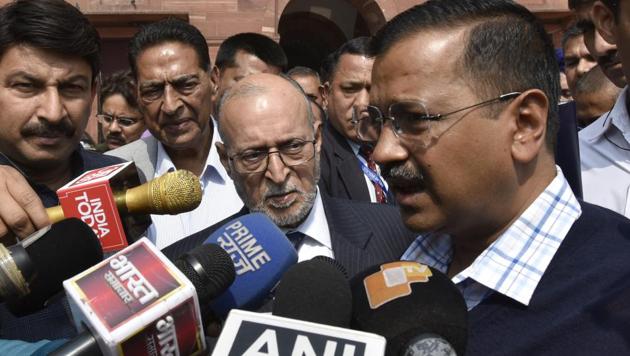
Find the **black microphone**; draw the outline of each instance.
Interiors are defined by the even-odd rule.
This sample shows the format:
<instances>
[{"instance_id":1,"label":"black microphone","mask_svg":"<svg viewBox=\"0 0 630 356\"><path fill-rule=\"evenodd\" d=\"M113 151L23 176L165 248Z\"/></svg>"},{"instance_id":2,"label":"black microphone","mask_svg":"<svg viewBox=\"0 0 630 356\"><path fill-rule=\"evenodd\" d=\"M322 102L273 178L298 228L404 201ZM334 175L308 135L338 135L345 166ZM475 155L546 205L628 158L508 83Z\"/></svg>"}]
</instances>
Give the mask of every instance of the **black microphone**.
<instances>
[{"instance_id":1,"label":"black microphone","mask_svg":"<svg viewBox=\"0 0 630 356\"><path fill-rule=\"evenodd\" d=\"M202 315L209 312L208 306L211 300L225 291L234 280L236 275L234 266L231 257L220 247L213 244L204 244L197 247L181 256L173 263L193 285L198 298ZM64 355L99 355L105 352L99 348L96 336L88 330L86 330L50 354L55 356ZM139 333L143 330L130 329L126 331L131 336ZM171 310L163 316L169 318ZM178 349L177 352L187 353Z\"/></svg>"},{"instance_id":2,"label":"black microphone","mask_svg":"<svg viewBox=\"0 0 630 356\"><path fill-rule=\"evenodd\" d=\"M7 303L10 311L17 316L21 316L33 312L42 307L49 298L63 289L62 281L90 267L103 259L103 253L99 241L91 228L78 219L73 218L59 222L39 231L20 242L7 248L0 244L0 295Z\"/></svg>"},{"instance_id":3,"label":"black microphone","mask_svg":"<svg viewBox=\"0 0 630 356\"><path fill-rule=\"evenodd\" d=\"M345 268L337 261L328 257L318 256L313 259L296 264L286 271L276 289L272 313L273 315L334 326L349 328L351 319L352 295Z\"/></svg>"},{"instance_id":4,"label":"black microphone","mask_svg":"<svg viewBox=\"0 0 630 356\"><path fill-rule=\"evenodd\" d=\"M387 355L464 355L467 341L467 307L460 292L447 276L435 269L415 262L405 261L397 261L374 266L354 277L351 282L353 298L353 329L371 332L384 336L387 340Z\"/></svg>"}]
</instances>

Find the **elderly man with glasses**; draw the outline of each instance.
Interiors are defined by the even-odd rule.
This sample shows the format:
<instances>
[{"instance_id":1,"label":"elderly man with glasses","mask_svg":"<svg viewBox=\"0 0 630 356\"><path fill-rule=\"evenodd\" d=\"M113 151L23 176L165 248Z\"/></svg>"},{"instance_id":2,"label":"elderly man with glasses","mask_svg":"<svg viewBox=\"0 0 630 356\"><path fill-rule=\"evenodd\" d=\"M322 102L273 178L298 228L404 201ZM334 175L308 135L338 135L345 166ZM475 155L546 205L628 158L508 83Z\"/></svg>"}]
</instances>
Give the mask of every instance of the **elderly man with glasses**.
<instances>
[{"instance_id":1,"label":"elderly man with glasses","mask_svg":"<svg viewBox=\"0 0 630 356\"><path fill-rule=\"evenodd\" d=\"M400 14L385 25L374 39L375 60L370 95L370 105L357 127L362 138L376 142L374 155L394 194L406 226L420 234L401 258L425 263L445 272L462 292L469 311L467 355L620 355L629 353L630 267L630 221L613 211L577 200L554 159L558 113L559 77L552 42L535 16L522 6L511 1L493 0L430 0Z\"/></svg>"},{"instance_id":2,"label":"elderly man with glasses","mask_svg":"<svg viewBox=\"0 0 630 356\"><path fill-rule=\"evenodd\" d=\"M300 235L300 241L295 243L300 261L321 255L335 258L343 265L351 276L372 265L398 259L415 235L405 228L396 207L380 204L330 198L318 192L320 151L322 142L320 126L314 124L309 102L299 85L281 76L269 74L254 74L239 82L223 96L218 106L219 131L224 142L216 145L223 164L246 207L240 213L228 218L224 222L250 212L262 212L290 236ZM209 234L221 226L223 222L168 247L165 251L168 255L176 256L205 240Z\"/></svg>"}]
</instances>

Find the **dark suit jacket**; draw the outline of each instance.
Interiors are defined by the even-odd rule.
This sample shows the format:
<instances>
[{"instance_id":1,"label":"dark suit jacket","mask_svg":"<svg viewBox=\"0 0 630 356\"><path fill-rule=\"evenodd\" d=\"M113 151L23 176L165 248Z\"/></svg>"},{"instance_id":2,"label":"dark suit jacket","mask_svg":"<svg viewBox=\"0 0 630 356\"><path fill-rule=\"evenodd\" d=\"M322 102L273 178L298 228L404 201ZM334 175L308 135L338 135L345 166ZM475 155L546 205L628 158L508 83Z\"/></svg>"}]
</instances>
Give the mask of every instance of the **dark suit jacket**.
<instances>
[{"instance_id":1,"label":"dark suit jacket","mask_svg":"<svg viewBox=\"0 0 630 356\"><path fill-rule=\"evenodd\" d=\"M325 195L332 197L370 202L370 197L363 173L360 167L359 161L344 136L337 132L328 121L324 126L322 134L323 137L320 163L321 167L321 176L319 184L320 191Z\"/></svg>"},{"instance_id":2,"label":"dark suit jacket","mask_svg":"<svg viewBox=\"0 0 630 356\"><path fill-rule=\"evenodd\" d=\"M399 259L403 253L411 243L417 234L407 230L403 223L397 208L390 205L359 202L342 199L329 198L322 196L323 205L330 231L332 246L335 257L346 269L350 277L374 265ZM245 208L238 213L218 223L173 244L163 249L162 252L171 259L175 259L184 253L203 243L213 232L231 220L248 213Z\"/></svg>"}]
</instances>

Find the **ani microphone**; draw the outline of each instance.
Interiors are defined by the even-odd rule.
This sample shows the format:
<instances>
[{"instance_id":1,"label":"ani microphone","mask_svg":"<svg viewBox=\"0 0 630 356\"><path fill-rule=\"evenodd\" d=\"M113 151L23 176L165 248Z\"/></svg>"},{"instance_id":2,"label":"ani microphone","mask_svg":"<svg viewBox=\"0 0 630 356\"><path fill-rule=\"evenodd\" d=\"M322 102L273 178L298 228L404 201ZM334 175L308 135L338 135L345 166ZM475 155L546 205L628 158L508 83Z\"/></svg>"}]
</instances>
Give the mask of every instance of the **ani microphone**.
<instances>
[{"instance_id":1,"label":"ani microphone","mask_svg":"<svg viewBox=\"0 0 630 356\"><path fill-rule=\"evenodd\" d=\"M397 261L372 267L352 279L351 284L353 295L353 329L376 333L387 338L387 356L402 355L406 356L425 355L437 356L464 355L467 337L467 310L465 302L459 291L446 275L430 267L415 262L405 261Z\"/></svg>"}]
</instances>

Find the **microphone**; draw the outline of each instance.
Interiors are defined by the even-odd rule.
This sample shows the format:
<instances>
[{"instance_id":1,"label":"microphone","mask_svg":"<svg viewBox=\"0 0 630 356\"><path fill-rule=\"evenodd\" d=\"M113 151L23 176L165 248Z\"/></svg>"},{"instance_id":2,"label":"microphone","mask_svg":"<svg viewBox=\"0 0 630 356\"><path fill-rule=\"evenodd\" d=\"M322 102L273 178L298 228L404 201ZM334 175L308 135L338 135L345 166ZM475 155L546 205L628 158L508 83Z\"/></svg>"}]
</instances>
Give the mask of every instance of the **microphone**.
<instances>
[{"instance_id":1,"label":"microphone","mask_svg":"<svg viewBox=\"0 0 630 356\"><path fill-rule=\"evenodd\" d=\"M345 268L337 261L331 258L323 256L318 256L310 260L301 262L287 270L275 291L275 296L273 304L273 315L328 325L349 328L352 314L352 295Z\"/></svg>"},{"instance_id":2,"label":"microphone","mask_svg":"<svg viewBox=\"0 0 630 356\"><path fill-rule=\"evenodd\" d=\"M460 292L447 276L435 269L416 262L406 261L396 261L371 267L351 280L353 300L353 328L383 335L387 340L387 355L464 355L466 347L467 333L467 310L465 302Z\"/></svg>"},{"instance_id":3,"label":"microphone","mask_svg":"<svg viewBox=\"0 0 630 356\"><path fill-rule=\"evenodd\" d=\"M173 264L144 238L102 263L64 283L75 322L79 330L86 329L76 337L56 350L50 355L140 354L194 354L206 349L201 320L199 303L206 304L229 286L234 281L235 273L232 261L228 254L218 246L208 244L199 246L180 257Z\"/></svg>"},{"instance_id":4,"label":"microphone","mask_svg":"<svg viewBox=\"0 0 630 356\"><path fill-rule=\"evenodd\" d=\"M379 335L327 325L287 318L277 316L234 309L230 312L211 356L275 355L324 355L383 356L387 345L385 338Z\"/></svg>"},{"instance_id":5,"label":"microphone","mask_svg":"<svg viewBox=\"0 0 630 356\"><path fill-rule=\"evenodd\" d=\"M119 212L125 214L169 214L173 215L190 211L199 206L202 198L201 186L198 177L191 172L186 170L178 170L164 174L157 178L136 187L114 193L115 202ZM56 207L47 208L46 211L51 222L56 222L64 219L65 215L61 206L54 206Z\"/></svg>"},{"instance_id":6,"label":"microphone","mask_svg":"<svg viewBox=\"0 0 630 356\"><path fill-rule=\"evenodd\" d=\"M63 289L62 281L103 260L103 253L98 240L92 230L80 220L72 218L62 221L40 230L15 245L6 247L0 243L0 297L7 302L11 312L18 316L27 314L42 307L49 298Z\"/></svg>"},{"instance_id":7,"label":"microphone","mask_svg":"<svg viewBox=\"0 0 630 356\"><path fill-rule=\"evenodd\" d=\"M240 309L255 310L264 304L268 299L271 291L278 282L286 270L297 262L297 253L291 243L280 229L265 215L261 213L252 213L237 218L225 224L209 236L204 243L210 243L219 245L231 256L236 272L236 278L233 284L222 294L211 302L211 308L219 317L225 317L230 310L236 308Z\"/></svg>"}]
</instances>

